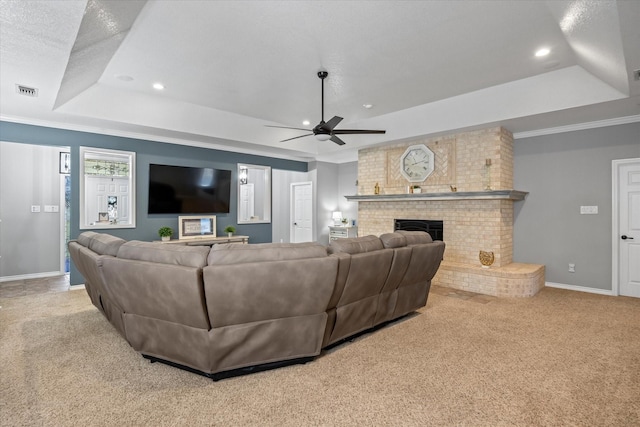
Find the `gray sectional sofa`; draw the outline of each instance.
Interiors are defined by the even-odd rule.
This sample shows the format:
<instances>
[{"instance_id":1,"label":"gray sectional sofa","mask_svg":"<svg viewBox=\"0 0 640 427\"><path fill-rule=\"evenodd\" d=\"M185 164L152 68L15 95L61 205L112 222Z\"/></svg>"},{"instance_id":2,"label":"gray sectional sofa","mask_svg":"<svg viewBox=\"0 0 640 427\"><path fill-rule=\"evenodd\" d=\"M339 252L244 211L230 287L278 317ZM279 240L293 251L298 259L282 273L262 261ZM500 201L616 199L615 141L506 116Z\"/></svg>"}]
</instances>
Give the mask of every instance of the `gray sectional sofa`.
<instances>
[{"instance_id":1,"label":"gray sectional sofa","mask_svg":"<svg viewBox=\"0 0 640 427\"><path fill-rule=\"evenodd\" d=\"M309 361L321 353L322 349L367 330L403 316L426 304L431 282L442 260L445 244L422 232L399 232L376 236L335 240L327 247L317 243L285 244L228 244L207 246L186 246L125 240L106 234L85 231L68 245L72 260L85 279L85 286L92 302L136 351L152 361L160 361L218 379L290 363Z\"/></svg>"}]
</instances>

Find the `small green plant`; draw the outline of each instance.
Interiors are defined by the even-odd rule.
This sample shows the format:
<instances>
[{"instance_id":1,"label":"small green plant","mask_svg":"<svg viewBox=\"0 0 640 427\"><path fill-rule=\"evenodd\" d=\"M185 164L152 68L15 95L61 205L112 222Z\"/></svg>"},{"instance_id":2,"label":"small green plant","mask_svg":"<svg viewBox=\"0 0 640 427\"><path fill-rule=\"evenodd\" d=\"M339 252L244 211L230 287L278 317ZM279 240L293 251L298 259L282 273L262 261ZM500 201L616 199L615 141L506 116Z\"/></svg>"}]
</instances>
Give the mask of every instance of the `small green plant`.
<instances>
[{"instance_id":1,"label":"small green plant","mask_svg":"<svg viewBox=\"0 0 640 427\"><path fill-rule=\"evenodd\" d=\"M234 226L229 225L224 228L224 232L229 233L235 233L236 229Z\"/></svg>"},{"instance_id":2,"label":"small green plant","mask_svg":"<svg viewBox=\"0 0 640 427\"><path fill-rule=\"evenodd\" d=\"M162 237L171 237L173 233L173 229L169 227L165 226L163 227L161 227L158 231L159 236Z\"/></svg>"}]
</instances>

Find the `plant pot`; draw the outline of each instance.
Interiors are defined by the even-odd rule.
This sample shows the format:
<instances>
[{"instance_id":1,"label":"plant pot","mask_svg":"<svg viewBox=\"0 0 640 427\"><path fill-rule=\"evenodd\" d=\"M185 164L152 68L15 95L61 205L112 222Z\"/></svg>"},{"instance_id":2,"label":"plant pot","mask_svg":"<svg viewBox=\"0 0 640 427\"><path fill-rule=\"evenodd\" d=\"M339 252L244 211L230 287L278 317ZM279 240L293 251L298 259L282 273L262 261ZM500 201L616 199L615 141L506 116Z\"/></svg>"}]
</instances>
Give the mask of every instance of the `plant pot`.
<instances>
[{"instance_id":1,"label":"plant pot","mask_svg":"<svg viewBox=\"0 0 640 427\"><path fill-rule=\"evenodd\" d=\"M161 236L161 240L164 241L169 241L171 238L171 236Z\"/></svg>"},{"instance_id":2,"label":"plant pot","mask_svg":"<svg viewBox=\"0 0 640 427\"><path fill-rule=\"evenodd\" d=\"M229 231L228 236L230 239L233 235L233 233L231 232L230 233Z\"/></svg>"}]
</instances>

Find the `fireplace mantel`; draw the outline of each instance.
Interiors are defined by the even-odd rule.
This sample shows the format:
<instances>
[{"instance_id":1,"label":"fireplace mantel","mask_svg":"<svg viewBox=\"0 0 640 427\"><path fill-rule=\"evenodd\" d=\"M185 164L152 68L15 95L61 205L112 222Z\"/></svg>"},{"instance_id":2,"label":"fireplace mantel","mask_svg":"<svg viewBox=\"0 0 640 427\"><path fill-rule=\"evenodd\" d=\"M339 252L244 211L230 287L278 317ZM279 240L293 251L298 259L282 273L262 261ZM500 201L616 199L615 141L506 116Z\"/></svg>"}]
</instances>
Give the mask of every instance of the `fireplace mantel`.
<instances>
[{"instance_id":1,"label":"fireplace mantel","mask_svg":"<svg viewBox=\"0 0 640 427\"><path fill-rule=\"evenodd\" d=\"M420 193L404 194L359 195L345 196L346 199L350 201L376 202L381 201L427 201L431 200L435 201L452 200L506 200L519 201L524 200L528 192L513 190L495 190L493 191L465 192Z\"/></svg>"}]
</instances>

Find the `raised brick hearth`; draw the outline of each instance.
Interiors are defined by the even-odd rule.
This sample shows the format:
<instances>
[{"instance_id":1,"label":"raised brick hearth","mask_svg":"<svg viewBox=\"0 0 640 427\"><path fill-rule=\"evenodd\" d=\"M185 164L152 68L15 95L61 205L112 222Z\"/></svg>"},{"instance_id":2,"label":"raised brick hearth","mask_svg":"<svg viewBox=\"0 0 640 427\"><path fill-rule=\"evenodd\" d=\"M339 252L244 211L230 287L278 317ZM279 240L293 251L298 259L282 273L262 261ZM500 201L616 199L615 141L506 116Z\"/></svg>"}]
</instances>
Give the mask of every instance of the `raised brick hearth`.
<instances>
[{"instance_id":1,"label":"raised brick hearth","mask_svg":"<svg viewBox=\"0 0 640 427\"><path fill-rule=\"evenodd\" d=\"M395 218L428 219L442 219L446 249L442 265L433 284L496 296L533 296L544 286L544 265L513 263L513 203L522 203L511 197L485 199L467 195L492 190L513 190L513 137L509 131L500 127L435 138L431 138L360 150L358 166L358 209L359 235L378 235L393 231ZM407 189L408 182L399 176L400 158L407 146L423 143L435 153L435 172L425 181L417 184L421 186L421 195L409 195ZM480 250L495 252L495 260L490 269L482 268L478 256ZM439 194L447 192L453 196L445 200L429 199L430 194ZM377 182L381 190L379 195L373 194ZM405 193L407 199L391 197Z\"/></svg>"}]
</instances>

